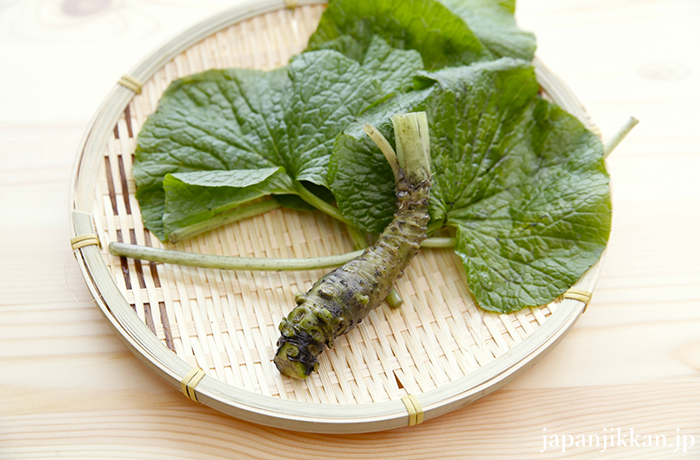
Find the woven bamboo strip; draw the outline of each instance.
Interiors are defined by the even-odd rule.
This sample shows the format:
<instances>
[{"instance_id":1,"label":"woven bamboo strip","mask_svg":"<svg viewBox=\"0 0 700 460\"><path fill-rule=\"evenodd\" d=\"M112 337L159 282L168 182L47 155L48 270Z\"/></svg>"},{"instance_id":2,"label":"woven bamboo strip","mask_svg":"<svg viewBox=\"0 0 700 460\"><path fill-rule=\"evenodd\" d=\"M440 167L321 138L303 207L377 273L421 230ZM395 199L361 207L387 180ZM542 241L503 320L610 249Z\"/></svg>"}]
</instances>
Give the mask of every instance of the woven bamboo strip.
<instances>
[{"instance_id":1,"label":"woven bamboo strip","mask_svg":"<svg viewBox=\"0 0 700 460\"><path fill-rule=\"evenodd\" d=\"M133 261L112 256L94 247L82 250L83 269L112 326L143 361L174 385L193 367L201 367L207 375L196 388L198 400L227 413L261 423L295 429L335 432L368 431L406 425L403 396L417 395L428 419L465 404L505 384L521 369L531 365L576 320L584 305L572 300L506 316L479 311L467 289L460 261L449 250L427 250L420 253L397 285L405 304L394 311L384 304L350 334L337 340L335 348L322 354L320 371L304 382L282 378L271 363L278 334L276 326L293 303L294 292L307 290L324 271L279 273L209 270ZM102 242L117 241L164 247L143 228L131 174L135 137L149 114L154 113L161 95L174 79L212 68L235 67L270 69L284 65L291 55L301 51L323 12L321 6L302 6L292 10L278 8L274 2L258 2L255 9L234 11L198 26L131 73L144 82L141 94L124 103L126 95L119 89L99 111L76 168L73 195L75 233L89 226L92 215ZM194 252L262 257L304 257L343 253L352 250L352 242L343 225L321 214L276 210L167 247ZM566 88L537 62L544 90L564 107L585 119L585 113ZM595 269L581 281L580 288L591 290L598 276Z\"/></svg>"}]
</instances>

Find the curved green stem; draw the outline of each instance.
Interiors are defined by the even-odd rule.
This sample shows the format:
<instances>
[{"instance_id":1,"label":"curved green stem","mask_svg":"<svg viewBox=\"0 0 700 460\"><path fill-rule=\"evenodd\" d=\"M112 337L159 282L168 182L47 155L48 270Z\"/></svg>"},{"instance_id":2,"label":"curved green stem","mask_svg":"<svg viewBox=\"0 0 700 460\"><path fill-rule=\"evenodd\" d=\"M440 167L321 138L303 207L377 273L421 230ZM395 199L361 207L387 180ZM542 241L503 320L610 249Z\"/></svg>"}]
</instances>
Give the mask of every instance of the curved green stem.
<instances>
[{"instance_id":1,"label":"curved green stem","mask_svg":"<svg viewBox=\"0 0 700 460\"><path fill-rule=\"evenodd\" d=\"M429 235L440 229L444 227L445 223L444 219L437 221L430 221L427 228L427 234Z\"/></svg>"},{"instance_id":2,"label":"curved green stem","mask_svg":"<svg viewBox=\"0 0 700 460\"><path fill-rule=\"evenodd\" d=\"M196 267L229 270L293 271L298 270L313 270L337 267L361 255L364 251L360 250L338 255L312 258L278 258L262 258L226 256L194 253L149 247L115 242L111 242L108 248L111 255L164 263L176 264ZM454 238L428 238L421 243L421 247L430 248L447 248L454 245Z\"/></svg>"},{"instance_id":3,"label":"curved green stem","mask_svg":"<svg viewBox=\"0 0 700 460\"><path fill-rule=\"evenodd\" d=\"M193 253L113 242L109 246L109 251L112 255L144 260L205 268L229 270L293 271L298 270L311 270L337 267L361 255L363 251L357 251L339 255L312 258L288 259L238 257Z\"/></svg>"},{"instance_id":4,"label":"curved green stem","mask_svg":"<svg viewBox=\"0 0 700 460\"><path fill-rule=\"evenodd\" d=\"M281 207L280 203L274 200L267 200L256 203L240 206L230 211L216 215L204 221L196 223L186 227L181 228L172 232L168 236L168 240L172 243L177 243L209 230L250 217L256 216L272 210Z\"/></svg>"},{"instance_id":5,"label":"curved green stem","mask_svg":"<svg viewBox=\"0 0 700 460\"><path fill-rule=\"evenodd\" d=\"M395 180L398 181L400 174L400 168L396 154L391 145L381 132L376 129L373 125L367 123L362 126L363 131L372 139L388 161L394 175Z\"/></svg>"},{"instance_id":6,"label":"curved green stem","mask_svg":"<svg viewBox=\"0 0 700 460\"><path fill-rule=\"evenodd\" d=\"M351 225L347 225L348 232L350 236L353 241L353 245L355 250L359 250L366 249L368 246L367 240L363 231L358 228Z\"/></svg>"},{"instance_id":7,"label":"curved green stem","mask_svg":"<svg viewBox=\"0 0 700 460\"><path fill-rule=\"evenodd\" d=\"M604 146L604 158L607 158L612 152L626 136L639 122L636 118L631 117L620 129Z\"/></svg>"},{"instance_id":8,"label":"curved green stem","mask_svg":"<svg viewBox=\"0 0 700 460\"><path fill-rule=\"evenodd\" d=\"M340 214L339 210L315 195L307 189L299 182L295 180L294 186L295 190L302 199L317 209L338 220L349 225L353 225L350 221Z\"/></svg>"}]
</instances>

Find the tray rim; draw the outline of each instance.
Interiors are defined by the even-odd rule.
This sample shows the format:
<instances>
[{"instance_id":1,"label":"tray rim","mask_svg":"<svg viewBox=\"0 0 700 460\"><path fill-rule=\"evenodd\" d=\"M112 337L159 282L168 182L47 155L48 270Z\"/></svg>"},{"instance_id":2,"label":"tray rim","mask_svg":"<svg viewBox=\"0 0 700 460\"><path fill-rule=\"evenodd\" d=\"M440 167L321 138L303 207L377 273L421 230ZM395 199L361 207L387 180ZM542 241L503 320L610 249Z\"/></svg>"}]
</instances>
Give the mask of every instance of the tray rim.
<instances>
[{"instance_id":1,"label":"tray rim","mask_svg":"<svg viewBox=\"0 0 700 460\"><path fill-rule=\"evenodd\" d=\"M409 425L409 415L403 402L399 400L362 404L327 404L292 401L262 395L238 388L206 375L196 387L197 399L209 407L237 418L271 427L318 433L356 433L386 430ZM533 365L563 339L585 309L586 303L565 298L545 323L504 355L471 373L439 388L417 395L423 410L425 420L434 418L464 406L504 386ZM116 284L97 246L85 246L74 252L87 286L110 326L136 357L172 386L179 389L181 379L192 369L191 365L165 347L137 316ZM98 162L114 126L134 96L133 91L116 84L102 102L89 124L79 145L71 176L69 207L72 236L95 232L94 219L90 211L97 176ZM145 83L170 60L196 43L225 28L256 16L287 8L285 0L249 0L209 18L182 32L155 51L148 54L128 73ZM594 129L580 103L570 89L535 57L533 62L540 83L558 104L578 118L590 129ZM605 253L574 286L593 292ZM297 6L326 4L325 0L301 0Z\"/></svg>"}]
</instances>

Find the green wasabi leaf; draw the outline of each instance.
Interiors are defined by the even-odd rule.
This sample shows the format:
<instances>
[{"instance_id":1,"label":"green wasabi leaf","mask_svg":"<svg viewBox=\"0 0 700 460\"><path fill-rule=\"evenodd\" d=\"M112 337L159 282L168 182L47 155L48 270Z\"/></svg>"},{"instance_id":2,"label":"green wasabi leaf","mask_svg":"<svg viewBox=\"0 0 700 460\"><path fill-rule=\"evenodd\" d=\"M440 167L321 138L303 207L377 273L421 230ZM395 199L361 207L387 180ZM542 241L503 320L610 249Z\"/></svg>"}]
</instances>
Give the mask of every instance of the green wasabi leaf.
<instances>
[{"instance_id":1,"label":"green wasabi leaf","mask_svg":"<svg viewBox=\"0 0 700 460\"><path fill-rule=\"evenodd\" d=\"M603 162L603 148L597 137L572 116L538 96L539 87L532 68L527 62L504 58L497 61L421 74L416 81L417 91L380 105L363 115L360 124L371 119L390 141L385 122L377 122L393 111L426 111L429 119L434 177L431 192L431 218L456 229L457 241L455 251L463 259L470 288L482 308L505 313L548 303L568 289L600 256L607 242L611 220L609 181ZM365 140L357 125L351 125L336 142L329 172L329 181L342 212L349 218L362 223L362 228L373 230L390 216L376 213L368 218L350 217L359 212L347 197L360 192L365 208L386 209L395 199L383 186L370 188L364 185L387 181L387 169L364 167L374 161L379 162L380 152ZM362 174L362 187L354 186L341 176L349 163Z\"/></svg>"},{"instance_id":2,"label":"green wasabi leaf","mask_svg":"<svg viewBox=\"0 0 700 460\"><path fill-rule=\"evenodd\" d=\"M293 59L289 66L289 76L292 82L291 94L285 109L284 129L279 132L280 153L285 167L292 178L298 181L306 181L319 185L326 186L327 164L331 149L336 136L367 106L381 97L380 88L374 77L355 62L337 53L329 51L320 51L316 53L304 53Z\"/></svg>"},{"instance_id":3,"label":"green wasabi leaf","mask_svg":"<svg viewBox=\"0 0 700 460\"><path fill-rule=\"evenodd\" d=\"M320 49L325 43L346 35L353 37L362 46L366 50L375 35L382 36L392 48L417 50L421 55L427 69L434 69L492 59L492 55L462 19L436 0L335 0L330 2L321 19L319 26L309 41L308 50Z\"/></svg>"},{"instance_id":4,"label":"green wasabi leaf","mask_svg":"<svg viewBox=\"0 0 700 460\"><path fill-rule=\"evenodd\" d=\"M319 49L328 49L337 51L361 63L364 69L372 73L381 84L383 94L391 94L397 92L404 92L413 88L413 77L417 71L424 69L423 61L419 52L414 50L406 50L391 47L388 42L378 35L372 36L366 49L354 38L348 35L343 35L333 40L319 44Z\"/></svg>"},{"instance_id":5,"label":"green wasabi leaf","mask_svg":"<svg viewBox=\"0 0 700 460\"><path fill-rule=\"evenodd\" d=\"M356 61L361 63L365 54L365 49L359 41L349 35L342 35L334 39L317 44L315 49L320 50L334 50Z\"/></svg>"},{"instance_id":6,"label":"green wasabi leaf","mask_svg":"<svg viewBox=\"0 0 700 460\"><path fill-rule=\"evenodd\" d=\"M412 50L407 50L392 48L387 41L375 34L371 40L361 62L363 67L372 73L381 84L382 93L387 94L395 92L404 92L413 88L413 77L417 71L424 69L423 61L419 52Z\"/></svg>"},{"instance_id":7,"label":"green wasabi leaf","mask_svg":"<svg viewBox=\"0 0 700 460\"><path fill-rule=\"evenodd\" d=\"M391 220L396 207L395 202L392 198L394 194L394 175L387 161L371 139L367 136L356 137L348 135L340 135L334 148L335 152L331 158L328 177L331 188L336 197L338 206L344 216L348 219L357 227L372 233L379 234Z\"/></svg>"},{"instance_id":8,"label":"green wasabi leaf","mask_svg":"<svg viewBox=\"0 0 700 460\"><path fill-rule=\"evenodd\" d=\"M440 165L441 173L436 174L433 216L443 215L448 225L457 228L456 252L463 259L470 288L483 308L501 312L511 312L523 307L546 304L564 292L598 260L607 243L611 221L611 207L608 176L603 163L603 148L598 138L571 115L538 97L539 88L532 68L516 61L502 60L502 65L475 66L452 84L438 77L438 82L447 89L440 104L428 104L429 114L435 119L463 121L435 123L434 164Z\"/></svg>"},{"instance_id":9,"label":"green wasabi leaf","mask_svg":"<svg viewBox=\"0 0 700 460\"><path fill-rule=\"evenodd\" d=\"M163 219L164 229L166 234L209 219L216 215L230 210L241 204L269 195L290 193L293 188L293 183L282 167L247 170L213 171L203 171L169 174L165 176L163 183L166 200Z\"/></svg>"},{"instance_id":10,"label":"green wasabi leaf","mask_svg":"<svg viewBox=\"0 0 700 460\"><path fill-rule=\"evenodd\" d=\"M168 230L164 227L163 215L177 215L177 222L186 221L192 217L167 207L168 200L163 185L165 175L198 171L225 171L282 167L290 184L306 182L326 187L327 165L333 143L338 134L365 108L381 98L381 87L372 75L355 61L333 51L318 51L299 55L285 68L269 72L240 69L213 70L175 81L162 97L158 110L148 118L138 138L134 171L137 193L145 225L161 240L167 240ZM227 207L239 202L236 197L227 205L217 201L217 206ZM283 191L289 194L297 193L293 187ZM196 190L204 193L205 187L200 184Z\"/></svg>"},{"instance_id":11,"label":"green wasabi leaf","mask_svg":"<svg viewBox=\"0 0 700 460\"><path fill-rule=\"evenodd\" d=\"M439 0L446 6L465 21L480 40L491 52L496 57L510 57L523 59L529 61L533 59L536 48L536 40L534 34L520 30L517 26L514 16L515 0Z\"/></svg>"},{"instance_id":12,"label":"green wasabi leaf","mask_svg":"<svg viewBox=\"0 0 700 460\"><path fill-rule=\"evenodd\" d=\"M174 81L162 96L157 112L148 118L138 136L133 171L137 189L136 193L145 226L163 241L168 240L162 224L165 211L165 194L162 181L166 175L179 172L265 168L282 164L278 150L267 130L268 125L279 126L283 119L283 102L291 87L286 68L270 72L243 70L213 70Z\"/></svg>"}]
</instances>

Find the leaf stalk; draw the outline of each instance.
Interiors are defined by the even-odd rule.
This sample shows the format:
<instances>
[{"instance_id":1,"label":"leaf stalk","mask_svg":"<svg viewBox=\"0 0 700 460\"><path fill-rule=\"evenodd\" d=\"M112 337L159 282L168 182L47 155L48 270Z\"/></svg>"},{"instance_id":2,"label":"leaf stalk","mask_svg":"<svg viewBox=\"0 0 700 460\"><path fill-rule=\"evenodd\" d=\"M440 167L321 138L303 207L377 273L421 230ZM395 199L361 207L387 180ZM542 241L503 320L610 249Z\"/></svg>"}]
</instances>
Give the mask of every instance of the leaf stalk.
<instances>
[{"instance_id":1,"label":"leaf stalk","mask_svg":"<svg viewBox=\"0 0 700 460\"><path fill-rule=\"evenodd\" d=\"M230 270L290 271L323 269L339 266L360 255L363 251L356 251L339 255L309 258L266 258L238 257L196 253L148 247L115 242L111 242L108 247L110 254L123 257L203 268Z\"/></svg>"},{"instance_id":2,"label":"leaf stalk","mask_svg":"<svg viewBox=\"0 0 700 460\"><path fill-rule=\"evenodd\" d=\"M230 270L289 271L310 270L333 268L341 265L361 255L364 250L359 250L344 254L329 256L309 258L265 258L243 257L204 254L149 247L115 242L111 242L108 247L109 253L115 256L165 263L175 264L203 268ZM455 238L427 238L421 244L422 248L449 248L454 246Z\"/></svg>"},{"instance_id":3,"label":"leaf stalk","mask_svg":"<svg viewBox=\"0 0 700 460\"><path fill-rule=\"evenodd\" d=\"M337 208L321 199L306 188L300 182L296 181L294 184L295 190L302 199L317 209L338 220L349 225L354 225L341 214Z\"/></svg>"},{"instance_id":4,"label":"leaf stalk","mask_svg":"<svg viewBox=\"0 0 700 460\"><path fill-rule=\"evenodd\" d=\"M639 122L636 118L631 117L620 129L615 135L612 136L604 146L604 153L603 158L606 159L619 144Z\"/></svg>"}]
</instances>

